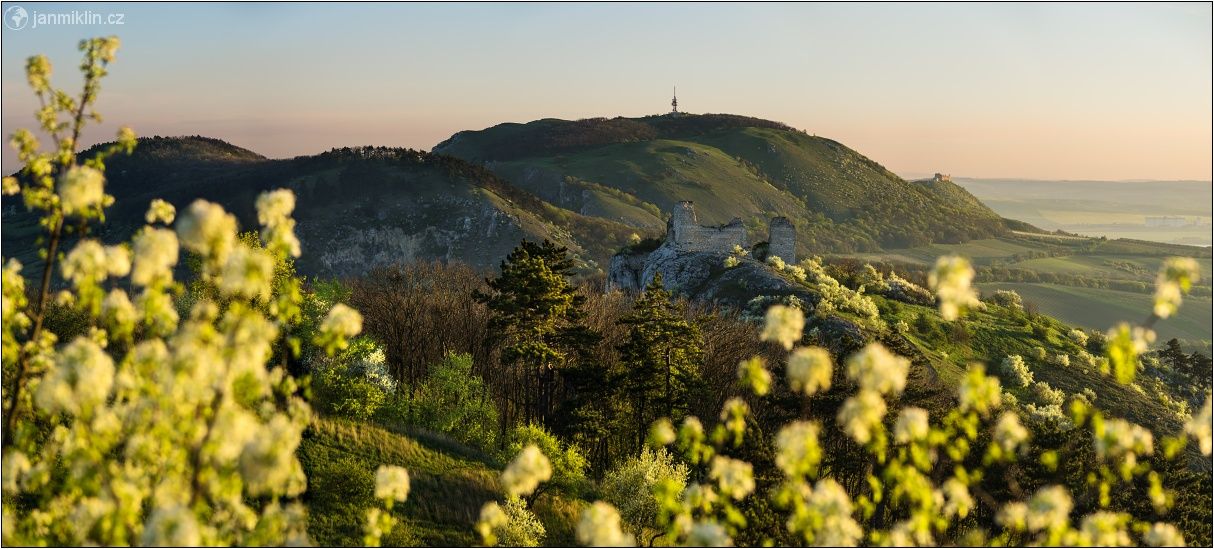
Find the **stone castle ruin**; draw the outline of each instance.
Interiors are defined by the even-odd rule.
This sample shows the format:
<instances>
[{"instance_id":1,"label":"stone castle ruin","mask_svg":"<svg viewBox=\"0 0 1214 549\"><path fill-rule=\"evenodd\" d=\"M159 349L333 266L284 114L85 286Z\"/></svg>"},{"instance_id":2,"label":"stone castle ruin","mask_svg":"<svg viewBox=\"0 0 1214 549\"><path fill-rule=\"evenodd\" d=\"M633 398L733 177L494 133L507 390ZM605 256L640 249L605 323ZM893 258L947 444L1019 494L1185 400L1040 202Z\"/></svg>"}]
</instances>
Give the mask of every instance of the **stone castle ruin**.
<instances>
[{"instance_id":1,"label":"stone castle ruin","mask_svg":"<svg viewBox=\"0 0 1214 549\"><path fill-rule=\"evenodd\" d=\"M726 224L718 226L700 226L692 201L682 201L675 206L668 221L666 241L678 250L686 252L698 252L731 251L735 245L745 248L748 246L746 231L741 219L736 217Z\"/></svg>"},{"instance_id":2,"label":"stone castle ruin","mask_svg":"<svg viewBox=\"0 0 1214 549\"><path fill-rule=\"evenodd\" d=\"M700 226L692 201L682 201L675 206L668 221L666 242L677 250L683 252L730 253L735 245L745 249L750 248L746 230L741 219L736 217L726 224L718 226ZM795 227L786 217L776 217L771 220L769 227L768 256L778 256L787 263L795 263Z\"/></svg>"},{"instance_id":3,"label":"stone castle ruin","mask_svg":"<svg viewBox=\"0 0 1214 549\"><path fill-rule=\"evenodd\" d=\"M721 257L731 253L736 245L748 251L751 247L746 228L741 219L736 217L724 225L708 226L700 225L692 201L682 201L675 205L668 220L665 240L657 249L646 252L624 252L613 256L606 287L634 291L642 290L657 272L661 272L668 285L685 278L698 278L709 274L689 271L704 271L709 266L720 266ZM778 256L787 263L795 263L795 227L786 217L775 217L769 223L767 257ZM685 261L696 256L718 257L709 261Z\"/></svg>"}]
</instances>

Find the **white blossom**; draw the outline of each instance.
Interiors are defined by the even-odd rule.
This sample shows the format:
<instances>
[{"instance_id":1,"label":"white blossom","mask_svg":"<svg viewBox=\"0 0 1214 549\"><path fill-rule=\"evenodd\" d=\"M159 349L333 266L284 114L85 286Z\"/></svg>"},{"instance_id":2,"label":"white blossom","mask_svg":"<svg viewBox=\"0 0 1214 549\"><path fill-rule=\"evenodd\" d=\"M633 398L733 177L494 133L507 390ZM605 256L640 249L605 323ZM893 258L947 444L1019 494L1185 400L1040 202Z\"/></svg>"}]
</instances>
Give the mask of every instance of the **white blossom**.
<instances>
[{"instance_id":1,"label":"white blossom","mask_svg":"<svg viewBox=\"0 0 1214 549\"><path fill-rule=\"evenodd\" d=\"M949 478L942 486L941 491L944 497L945 503L942 510L943 514L948 517L952 517L965 518L974 506L974 501L966 485L956 478Z\"/></svg>"},{"instance_id":2,"label":"white blossom","mask_svg":"<svg viewBox=\"0 0 1214 549\"><path fill-rule=\"evenodd\" d=\"M1073 501L1068 491L1063 487L1055 485L1042 488L1032 497L1027 506L1028 512L1025 519L1027 527L1033 531L1046 530L1055 530L1065 528L1069 522L1069 514L1073 506Z\"/></svg>"},{"instance_id":3,"label":"white blossom","mask_svg":"<svg viewBox=\"0 0 1214 549\"><path fill-rule=\"evenodd\" d=\"M718 455L713 457L710 468L709 477L716 480L722 493L736 500L741 500L754 491L755 485L752 465L747 462Z\"/></svg>"},{"instance_id":4,"label":"white blossom","mask_svg":"<svg viewBox=\"0 0 1214 549\"><path fill-rule=\"evenodd\" d=\"M622 529L620 513L611 504L601 501L596 501L582 512L576 527L576 536L579 544L589 547L631 547L635 545L635 538Z\"/></svg>"},{"instance_id":5,"label":"white blossom","mask_svg":"<svg viewBox=\"0 0 1214 549\"><path fill-rule=\"evenodd\" d=\"M134 284L145 286L152 285L157 282L171 280L173 267L178 261L179 246L176 234L168 229L145 227L133 238L134 259L131 280Z\"/></svg>"},{"instance_id":6,"label":"white blossom","mask_svg":"<svg viewBox=\"0 0 1214 549\"><path fill-rule=\"evenodd\" d=\"M665 446L673 443L676 439L676 434L672 424L668 418L662 418L651 424L649 439L651 444L655 446Z\"/></svg>"},{"instance_id":7,"label":"white blossom","mask_svg":"<svg viewBox=\"0 0 1214 549\"><path fill-rule=\"evenodd\" d=\"M1143 541L1146 545L1156 547L1181 547L1185 546L1185 541L1183 535L1174 525L1160 522L1155 522L1143 536Z\"/></svg>"},{"instance_id":8,"label":"white blossom","mask_svg":"<svg viewBox=\"0 0 1214 549\"><path fill-rule=\"evenodd\" d=\"M829 547L856 546L862 538L863 530L852 516L853 506L851 499L843 487L832 478L823 478L816 483L808 502L811 511L821 517L821 528L817 531L814 541L814 545Z\"/></svg>"},{"instance_id":9,"label":"white blossom","mask_svg":"<svg viewBox=\"0 0 1214 549\"><path fill-rule=\"evenodd\" d=\"M36 393L36 401L41 408L52 413L63 411L75 415L89 411L106 400L114 383L115 367L112 359L95 341L80 335L55 355L53 367L42 380Z\"/></svg>"},{"instance_id":10,"label":"white blossom","mask_svg":"<svg viewBox=\"0 0 1214 549\"><path fill-rule=\"evenodd\" d=\"M830 354L827 350L819 347L799 347L788 356L787 375L791 387L794 391L803 392L807 395L812 395L820 391L827 391L831 386L833 370Z\"/></svg>"},{"instance_id":11,"label":"white blossom","mask_svg":"<svg viewBox=\"0 0 1214 549\"><path fill-rule=\"evenodd\" d=\"M128 332L139 319L139 313L131 302L126 292L120 289L115 289L110 291L102 302L101 307L102 315L113 329L121 328Z\"/></svg>"},{"instance_id":12,"label":"white blossom","mask_svg":"<svg viewBox=\"0 0 1214 549\"><path fill-rule=\"evenodd\" d=\"M929 415L926 410L916 407L908 407L901 410L895 422L894 429L894 441L901 443L925 440L929 433Z\"/></svg>"},{"instance_id":13,"label":"white blossom","mask_svg":"<svg viewBox=\"0 0 1214 549\"><path fill-rule=\"evenodd\" d=\"M799 308L780 305L773 305L766 311L764 328L760 336L760 340L777 342L787 350L791 350L794 344L801 340L804 323L804 314Z\"/></svg>"},{"instance_id":14,"label":"white blossom","mask_svg":"<svg viewBox=\"0 0 1214 549\"><path fill-rule=\"evenodd\" d=\"M107 275L114 277L122 277L127 275L131 269L131 254L129 249L124 246L105 246L105 252Z\"/></svg>"},{"instance_id":15,"label":"white blossom","mask_svg":"<svg viewBox=\"0 0 1214 549\"><path fill-rule=\"evenodd\" d=\"M217 265L223 265L236 243L237 223L235 217L228 213L219 205L203 200L196 200L187 209L184 216L177 222L177 233L182 246L211 260Z\"/></svg>"},{"instance_id":16,"label":"white blossom","mask_svg":"<svg viewBox=\"0 0 1214 549\"><path fill-rule=\"evenodd\" d=\"M410 480L408 472L405 468L396 466L380 465L376 472L375 499L403 502L407 499L410 489Z\"/></svg>"},{"instance_id":17,"label":"white blossom","mask_svg":"<svg viewBox=\"0 0 1214 549\"><path fill-rule=\"evenodd\" d=\"M899 394L904 390L910 365L909 360L889 352L884 346L877 342L873 342L868 344L860 351L850 356L847 361L847 374L850 379L858 383L862 390L874 391L881 394Z\"/></svg>"},{"instance_id":18,"label":"white blossom","mask_svg":"<svg viewBox=\"0 0 1214 549\"><path fill-rule=\"evenodd\" d=\"M105 279L110 272L106 250L97 240L87 239L79 242L66 256L62 264L64 277L72 282L78 287L83 284L94 283Z\"/></svg>"},{"instance_id":19,"label":"white blossom","mask_svg":"<svg viewBox=\"0 0 1214 549\"><path fill-rule=\"evenodd\" d=\"M1186 432L1197 440L1202 454L1207 456L1211 454L1212 439L1211 432L1211 396L1208 394L1203 407L1196 413L1191 418L1185 425Z\"/></svg>"},{"instance_id":20,"label":"white blossom","mask_svg":"<svg viewBox=\"0 0 1214 549\"><path fill-rule=\"evenodd\" d=\"M60 177L57 188L57 192L60 198L60 205L64 213L69 215L85 213L91 210L99 208L104 205L105 197L104 188L105 178L103 172L88 166L73 166Z\"/></svg>"},{"instance_id":21,"label":"white blossom","mask_svg":"<svg viewBox=\"0 0 1214 549\"><path fill-rule=\"evenodd\" d=\"M721 525L715 522L705 521L697 521L691 527L686 542L687 545L693 547L726 547L730 545L732 541Z\"/></svg>"},{"instance_id":22,"label":"white blossom","mask_svg":"<svg viewBox=\"0 0 1214 549\"><path fill-rule=\"evenodd\" d=\"M149 208L145 215L145 219L148 224L153 224L159 222L166 225L170 224L174 221L176 214L176 210L174 206L168 202L160 198L156 198L151 201Z\"/></svg>"},{"instance_id":23,"label":"white blossom","mask_svg":"<svg viewBox=\"0 0 1214 549\"><path fill-rule=\"evenodd\" d=\"M985 368L982 364L974 363L970 367L958 388L958 394L961 411L976 411L984 415L1001 404L1002 389L998 378L985 375Z\"/></svg>"},{"instance_id":24,"label":"white blossom","mask_svg":"<svg viewBox=\"0 0 1214 549\"><path fill-rule=\"evenodd\" d=\"M267 300L270 296L274 273L274 260L268 253L239 243L228 255L217 284L220 290L230 296L237 296L253 299Z\"/></svg>"},{"instance_id":25,"label":"white blossom","mask_svg":"<svg viewBox=\"0 0 1214 549\"><path fill-rule=\"evenodd\" d=\"M503 486L508 494L518 496L531 494L538 487L540 483L548 481L552 475L552 469L548 458L533 444L529 444L521 450L517 456L513 459L502 473L500 478Z\"/></svg>"},{"instance_id":26,"label":"white blossom","mask_svg":"<svg viewBox=\"0 0 1214 549\"><path fill-rule=\"evenodd\" d=\"M939 257L934 268L929 274L928 281L930 287L935 291L939 304L939 309L942 317L948 321L956 320L962 311L971 307L976 307L980 303L976 292L971 286L974 275L974 271L967 259L956 255Z\"/></svg>"},{"instance_id":27,"label":"white blossom","mask_svg":"<svg viewBox=\"0 0 1214 549\"><path fill-rule=\"evenodd\" d=\"M1013 452L1023 443L1029 438L1029 431L1020 423L1019 418L1014 412L1006 411L1001 414L994 427L993 440L1006 452Z\"/></svg>"},{"instance_id":28,"label":"white blossom","mask_svg":"<svg viewBox=\"0 0 1214 549\"><path fill-rule=\"evenodd\" d=\"M806 421L794 421L781 428L776 438L776 454L775 463L788 477L808 474L815 470L822 457L822 452L818 438L820 427L817 423Z\"/></svg>"},{"instance_id":29,"label":"white blossom","mask_svg":"<svg viewBox=\"0 0 1214 549\"><path fill-rule=\"evenodd\" d=\"M338 302L329 312L319 327L320 332L324 334L330 334L346 338L353 337L362 331L362 315L358 311Z\"/></svg>"},{"instance_id":30,"label":"white blossom","mask_svg":"<svg viewBox=\"0 0 1214 549\"><path fill-rule=\"evenodd\" d=\"M201 532L193 512L183 506L176 505L168 507L161 507L154 510L149 517L145 525L141 540L141 544L145 546L159 546L194 547L202 544Z\"/></svg>"},{"instance_id":31,"label":"white blossom","mask_svg":"<svg viewBox=\"0 0 1214 549\"><path fill-rule=\"evenodd\" d=\"M864 444L872 440L874 433L882 429L882 421L886 412L886 403L880 394L871 390L861 389L858 393L848 398L840 408L836 418L843 431L860 444Z\"/></svg>"},{"instance_id":32,"label":"white blossom","mask_svg":"<svg viewBox=\"0 0 1214 549\"><path fill-rule=\"evenodd\" d=\"M259 223L264 226L270 226L278 224L290 217L296 206L296 198L292 191L285 189L278 189L271 191L267 191L260 194L255 202Z\"/></svg>"}]
</instances>

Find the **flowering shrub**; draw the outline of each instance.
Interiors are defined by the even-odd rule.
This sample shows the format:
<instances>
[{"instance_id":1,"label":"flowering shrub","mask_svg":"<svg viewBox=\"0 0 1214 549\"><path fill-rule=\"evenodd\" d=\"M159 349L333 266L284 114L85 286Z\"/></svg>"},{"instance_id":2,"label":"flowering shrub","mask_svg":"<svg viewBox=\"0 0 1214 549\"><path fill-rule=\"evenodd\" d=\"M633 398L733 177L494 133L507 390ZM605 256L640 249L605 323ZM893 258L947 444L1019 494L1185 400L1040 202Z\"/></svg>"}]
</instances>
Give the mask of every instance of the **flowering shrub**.
<instances>
[{"instance_id":1,"label":"flowering shrub","mask_svg":"<svg viewBox=\"0 0 1214 549\"><path fill-rule=\"evenodd\" d=\"M674 493L681 493L686 486L689 472L686 465L675 461L673 455L664 448L653 449L645 447L638 456L630 458L621 465L607 473L601 483L600 489L605 500L616 508L624 526L650 545L655 537L663 533L654 527L658 520L659 506L652 493L660 486ZM669 441L674 438L672 429L669 434ZM604 520L595 515L595 523Z\"/></svg>"},{"instance_id":2,"label":"flowering shrub","mask_svg":"<svg viewBox=\"0 0 1214 549\"><path fill-rule=\"evenodd\" d=\"M486 546L498 545L508 547L541 545L546 534L544 526L529 508L523 498L530 495L543 483L552 478L553 468L547 457L533 443L521 448L500 475L500 481L506 493L503 504L493 501L486 503L482 508L475 528Z\"/></svg>"},{"instance_id":3,"label":"flowering shrub","mask_svg":"<svg viewBox=\"0 0 1214 549\"><path fill-rule=\"evenodd\" d=\"M991 303L1019 311L1023 311L1023 301L1021 296L1016 292L1012 290L995 290L989 299Z\"/></svg>"},{"instance_id":4,"label":"flowering shrub","mask_svg":"<svg viewBox=\"0 0 1214 549\"><path fill-rule=\"evenodd\" d=\"M78 98L50 86L51 63L42 55L28 59L27 78L44 107L36 116L55 149L44 153L32 133L19 129L11 139L24 166L19 178L5 177L3 192L22 195L27 208L41 213L45 261L33 300L27 298L22 265L12 259L5 263L3 288L4 334L3 543L13 545L270 545L308 543L305 514L298 498L307 485L295 451L312 414L293 378L284 369L287 356L309 342L293 336L300 321L300 280L276 274L276 267L301 254L291 218L295 196L285 189L264 193L256 200L262 240L239 239L235 218L217 205L198 199L180 215L164 200L153 200L144 219L148 222L127 244L104 245L90 235L114 199L105 193L104 159L135 147L134 132L122 128L115 143L79 165L74 149L85 122L100 117L91 109L119 41L111 37L82 41L84 89ZM337 304L315 333L317 343L330 354L344 349L362 327L358 312ZM51 301L52 272L58 264L68 287L55 295L55 303L87 319L86 333L62 342L45 321ZM407 473L393 468L382 475L375 494L389 506L408 495ZM198 279L187 295L173 273L184 251L197 258ZM76 244L64 254L59 247L71 239ZM376 518L380 530L391 525Z\"/></svg>"},{"instance_id":5,"label":"flowering shrub","mask_svg":"<svg viewBox=\"0 0 1214 549\"><path fill-rule=\"evenodd\" d=\"M1033 373L1028 367L1020 355L1009 355L1001 362L1001 369L1003 374L1015 382L1016 386L1023 387L1027 387L1033 383Z\"/></svg>"}]
</instances>

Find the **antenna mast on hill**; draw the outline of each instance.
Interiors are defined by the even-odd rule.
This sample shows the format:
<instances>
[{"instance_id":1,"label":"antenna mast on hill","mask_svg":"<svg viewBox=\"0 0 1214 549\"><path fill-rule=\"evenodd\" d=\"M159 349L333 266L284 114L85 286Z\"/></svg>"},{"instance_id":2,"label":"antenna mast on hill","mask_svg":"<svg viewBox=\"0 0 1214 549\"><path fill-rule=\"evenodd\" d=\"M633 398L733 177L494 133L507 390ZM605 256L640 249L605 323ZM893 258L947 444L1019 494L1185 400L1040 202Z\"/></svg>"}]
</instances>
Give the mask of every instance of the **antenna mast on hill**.
<instances>
[{"instance_id":1,"label":"antenna mast on hill","mask_svg":"<svg viewBox=\"0 0 1214 549\"><path fill-rule=\"evenodd\" d=\"M677 90L677 86L675 86L672 100L671 104L672 108L671 114L676 114L678 113Z\"/></svg>"}]
</instances>

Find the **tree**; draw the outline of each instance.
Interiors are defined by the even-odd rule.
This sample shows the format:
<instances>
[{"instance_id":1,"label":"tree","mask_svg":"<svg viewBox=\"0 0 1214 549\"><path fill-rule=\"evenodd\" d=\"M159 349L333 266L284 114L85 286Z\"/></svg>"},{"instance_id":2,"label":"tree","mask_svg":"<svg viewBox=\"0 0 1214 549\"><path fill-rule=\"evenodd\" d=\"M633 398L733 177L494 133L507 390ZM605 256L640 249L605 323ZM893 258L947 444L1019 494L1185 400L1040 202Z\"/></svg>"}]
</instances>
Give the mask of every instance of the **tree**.
<instances>
[{"instance_id":1,"label":"tree","mask_svg":"<svg viewBox=\"0 0 1214 549\"><path fill-rule=\"evenodd\" d=\"M661 275L657 274L634 304L632 312L619 322L628 328L627 340L619 348L622 364L626 367L625 390L632 399L636 447L640 448L649 424L661 414L673 418L686 412L689 394L696 381L696 377L702 358L702 338L698 325L683 318L683 303L672 303L670 294L663 286Z\"/></svg>"},{"instance_id":2,"label":"tree","mask_svg":"<svg viewBox=\"0 0 1214 549\"><path fill-rule=\"evenodd\" d=\"M491 402L485 398L484 380L472 373L472 357L467 354L456 354L452 353L431 368L427 378L417 389L413 401L416 422L425 427L451 436L464 443L487 451L495 442L497 411Z\"/></svg>"},{"instance_id":3,"label":"tree","mask_svg":"<svg viewBox=\"0 0 1214 549\"><path fill-rule=\"evenodd\" d=\"M558 370L567 365L597 335L580 325L584 299L567 280L573 271L573 263L564 247L559 247L547 240L540 244L524 240L501 264L501 274L496 278L487 280L490 290L486 293L477 292L477 299L491 309L490 325L496 333L496 339L503 344L502 361L504 366L513 369L514 379L512 398L516 414L521 410L523 422L538 422L545 426L558 403ZM508 418L503 414L503 431Z\"/></svg>"}]
</instances>

